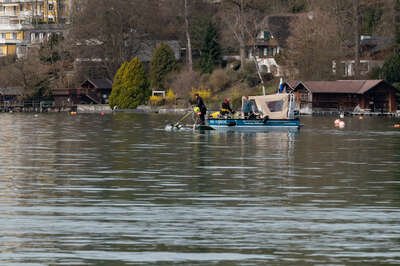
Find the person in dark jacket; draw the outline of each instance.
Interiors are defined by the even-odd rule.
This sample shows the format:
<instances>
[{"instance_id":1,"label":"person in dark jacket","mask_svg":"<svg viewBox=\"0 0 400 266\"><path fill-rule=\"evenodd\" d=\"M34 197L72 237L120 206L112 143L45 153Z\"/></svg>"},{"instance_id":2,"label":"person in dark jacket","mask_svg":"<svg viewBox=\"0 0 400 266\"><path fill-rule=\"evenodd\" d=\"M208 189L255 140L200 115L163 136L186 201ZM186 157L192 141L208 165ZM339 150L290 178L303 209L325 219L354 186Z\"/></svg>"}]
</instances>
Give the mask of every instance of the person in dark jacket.
<instances>
[{"instance_id":1,"label":"person in dark jacket","mask_svg":"<svg viewBox=\"0 0 400 266\"><path fill-rule=\"evenodd\" d=\"M205 125L205 117L207 110L206 106L203 101L203 100L198 93L195 94L196 100L196 105L200 110L199 115L200 121L200 125Z\"/></svg>"},{"instance_id":2,"label":"person in dark jacket","mask_svg":"<svg viewBox=\"0 0 400 266\"><path fill-rule=\"evenodd\" d=\"M229 99L224 99L224 101L222 103L220 113L222 115L233 114L235 113L232 109L230 105L230 103Z\"/></svg>"}]
</instances>

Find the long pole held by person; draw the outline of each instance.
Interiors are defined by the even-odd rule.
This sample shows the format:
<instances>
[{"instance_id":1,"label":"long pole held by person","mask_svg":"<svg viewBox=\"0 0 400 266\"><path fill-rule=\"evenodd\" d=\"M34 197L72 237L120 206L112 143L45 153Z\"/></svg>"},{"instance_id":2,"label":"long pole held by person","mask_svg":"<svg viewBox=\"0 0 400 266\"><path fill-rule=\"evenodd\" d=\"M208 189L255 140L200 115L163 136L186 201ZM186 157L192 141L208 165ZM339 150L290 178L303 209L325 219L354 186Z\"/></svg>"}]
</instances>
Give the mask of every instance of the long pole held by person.
<instances>
[{"instance_id":1,"label":"long pole held by person","mask_svg":"<svg viewBox=\"0 0 400 266\"><path fill-rule=\"evenodd\" d=\"M190 115L194 112L192 111L191 111L187 113L174 124L174 127L176 127L184 120Z\"/></svg>"}]
</instances>

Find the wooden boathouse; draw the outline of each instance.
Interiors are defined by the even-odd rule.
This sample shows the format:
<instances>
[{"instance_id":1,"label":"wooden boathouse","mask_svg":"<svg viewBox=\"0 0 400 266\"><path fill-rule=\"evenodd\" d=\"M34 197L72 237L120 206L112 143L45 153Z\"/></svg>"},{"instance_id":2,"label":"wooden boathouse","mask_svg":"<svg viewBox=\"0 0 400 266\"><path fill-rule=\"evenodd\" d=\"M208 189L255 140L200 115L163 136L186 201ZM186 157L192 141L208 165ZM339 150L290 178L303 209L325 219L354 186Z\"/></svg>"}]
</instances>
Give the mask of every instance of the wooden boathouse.
<instances>
[{"instance_id":1,"label":"wooden boathouse","mask_svg":"<svg viewBox=\"0 0 400 266\"><path fill-rule=\"evenodd\" d=\"M285 83L286 91L291 91L295 93L296 97L296 105L301 114L308 114L328 112L372 113L395 113L397 108L396 97L396 89L390 84L382 80L338 80L336 81L295 81Z\"/></svg>"}]
</instances>

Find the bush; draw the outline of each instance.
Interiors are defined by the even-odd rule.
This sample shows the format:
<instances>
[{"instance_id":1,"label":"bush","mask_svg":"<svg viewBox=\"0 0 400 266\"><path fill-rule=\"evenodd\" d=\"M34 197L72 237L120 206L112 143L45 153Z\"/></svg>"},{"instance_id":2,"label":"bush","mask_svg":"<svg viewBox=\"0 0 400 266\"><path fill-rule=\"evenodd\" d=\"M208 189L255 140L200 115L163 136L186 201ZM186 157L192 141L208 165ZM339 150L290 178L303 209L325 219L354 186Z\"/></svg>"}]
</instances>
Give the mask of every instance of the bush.
<instances>
[{"instance_id":1,"label":"bush","mask_svg":"<svg viewBox=\"0 0 400 266\"><path fill-rule=\"evenodd\" d=\"M185 97L190 96L192 87L198 87L200 84L200 77L199 73L192 71L184 70L174 75L169 75L170 79L166 82L169 88L173 89L173 90L176 95L176 97Z\"/></svg>"},{"instance_id":2,"label":"bush","mask_svg":"<svg viewBox=\"0 0 400 266\"><path fill-rule=\"evenodd\" d=\"M248 86L253 87L259 84L260 82L257 72L256 66L255 66L253 62L251 62L246 64L245 65L243 71L241 74L242 76L242 81L244 81Z\"/></svg>"},{"instance_id":3,"label":"bush","mask_svg":"<svg viewBox=\"0 0 400 266\"><path fill-rule=\"evenodd\" d=\"M119 108L124 109L136 108L139 105L144 103L148 98L150 94L148 87L148 83L143 66L139 59L136 57L129 62L126 62L122 64L115 75L112 89L109 101L112 108L116 106Z\"/></svg>"},{"instance_id":4,"label":"bush","mask_svg":"<svg viewBox=\"0 0 400 266\"><path fill-rule=\"evenodd\" d=\"M191 97L194 98L194 96L197 92L201 98L203 98L204 101L210 100L212 96L211 90L205 88L201 88L195 89L197 88L192 88Z\"/></svg>"},{"instance_id":5,"label":"bush","mask_svg":"<svg viewBox=\"0 0 400 266\"><path fill-rule=\"evenodd\" d=\"M166 95L166 99L165 99L168 104L173 104L175 103L177 98L173 90L171 89L169 89Z\"/></svg>"},{"instance_id":6,"label":"bush","mask_svg":"<svg viewBox=\"0 0 400 266\"><path fill-rule=\"evenodd\" d=\"M164 105L165 101L165 99L161 96L150 96L149 101L150 105L155 106L159 106Z\"/></svg>"},{"instance_id":7,"label":"bush","mask_svg":"<svg viewBox=\"0 0 400 266\"><path fill-rule=\"evenodd\" d=\"M230 82L229 76L227 74L225 70L221 69L217 69L213 71L209 78L209 83L211 87L214 91L218 91L221 90L226 89Z\"/></svg>"}]
</instances>

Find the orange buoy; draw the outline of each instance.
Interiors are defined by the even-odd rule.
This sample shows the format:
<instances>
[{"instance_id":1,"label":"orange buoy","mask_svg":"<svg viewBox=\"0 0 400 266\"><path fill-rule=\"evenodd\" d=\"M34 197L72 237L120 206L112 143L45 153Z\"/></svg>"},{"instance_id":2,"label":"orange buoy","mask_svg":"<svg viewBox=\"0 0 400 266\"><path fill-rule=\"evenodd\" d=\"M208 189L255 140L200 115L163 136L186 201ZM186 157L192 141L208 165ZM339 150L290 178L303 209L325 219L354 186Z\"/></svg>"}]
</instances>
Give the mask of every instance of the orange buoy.
<instances>
[{"instance_id":1,"label":"orange buoy","mask_svg":"<svg viewBox=\"0 0 400 266\"><path fill-rule=\"evenodd\" d=\"M105 112L102 111L101 113L100 111L100 115L103 116L105 115Z\"/></svg>"},{"instance_id":2,"label":"orange buoy","mask_svg":"<svg viewBox=\"0 0 400 266\"><path fill-rule=\"evenodd\" d=\"M339 124L339 128L341 128L341 129L345 127L345 122L344 121L340 121Z\"/></svg>"},{"instance_id":3,"label":"orange buoy","mask_svg":"<svg viewBox=\"0 0 400 266\"><path fill-rule=\"evenodd\" d=\"M400 128L400 124L394 124L394 126L392 127L396 128Z\"/></svg>"},{"instance_id":4,"label":"orange buoy","mask_svg":"<svg viewBox=\"0 0 400 266\"><path fill-rule=\"evenodd\" d=\"M71 111L70 114L72 116L76 116L77 114L77 112L73 111Z\"/></svg>"},{"instance_id":5,"label":"orange buoy","mask_svg":"<svg viewBox=\"0 0 400 266\"><path fill-rule=\"evenodd\" d=\"M340 119L336 119L334 122L335 127L339 127L339 123L342 121Z\"/></svg>"}]
</instances>

